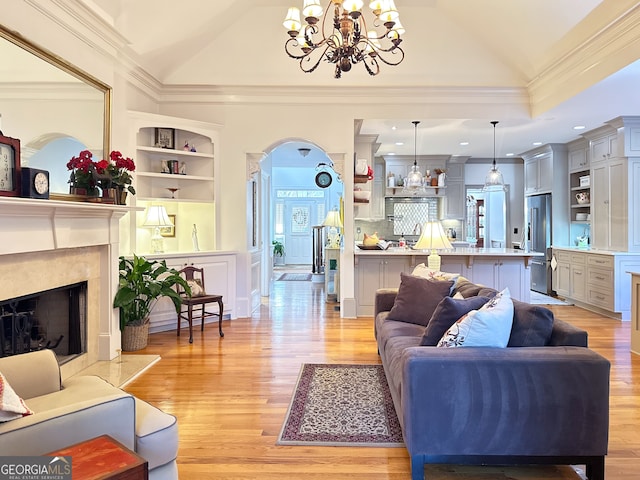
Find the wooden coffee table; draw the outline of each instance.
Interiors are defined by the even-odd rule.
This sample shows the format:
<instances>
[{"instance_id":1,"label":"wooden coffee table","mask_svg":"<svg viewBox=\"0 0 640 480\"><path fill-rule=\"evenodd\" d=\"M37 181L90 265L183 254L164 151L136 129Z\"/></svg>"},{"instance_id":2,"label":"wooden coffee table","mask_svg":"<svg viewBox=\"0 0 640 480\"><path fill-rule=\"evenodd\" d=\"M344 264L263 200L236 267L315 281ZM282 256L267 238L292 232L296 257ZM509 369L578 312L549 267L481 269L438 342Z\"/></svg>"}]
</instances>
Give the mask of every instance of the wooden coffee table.
<instances>
[{"instance_id":1,"label":"wooden coffee table","mask_svg":"<svg viewBox=\"0 0 640 480\"><path fill-rule=\"evenodd\" d=\"M72 478L87 480L148 480L148 462L108 435L104 435L46 454L50 456L72 456Z\"/></svg>"}]
</instances>

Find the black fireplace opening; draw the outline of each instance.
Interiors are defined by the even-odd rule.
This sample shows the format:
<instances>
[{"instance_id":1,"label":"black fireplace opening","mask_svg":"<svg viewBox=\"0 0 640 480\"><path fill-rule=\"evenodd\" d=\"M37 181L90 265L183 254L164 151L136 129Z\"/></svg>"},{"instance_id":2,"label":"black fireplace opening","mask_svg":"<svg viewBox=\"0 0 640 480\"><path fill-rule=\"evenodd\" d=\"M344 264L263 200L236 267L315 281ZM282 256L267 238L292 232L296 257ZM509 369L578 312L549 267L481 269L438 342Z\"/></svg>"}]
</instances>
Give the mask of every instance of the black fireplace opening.
<instances>
[{"instance_id":1,"label":"black fireplace opening","mask_svg":"<svg viewBox=\"0 0 640 480\"><path fill-rule=\"evenodd\" d=\"M0 356L16 355L36 350L50 349L55 352L59 363L63 363L86 351L87 281L0 301Z\"/></svg>"}]
</instances>

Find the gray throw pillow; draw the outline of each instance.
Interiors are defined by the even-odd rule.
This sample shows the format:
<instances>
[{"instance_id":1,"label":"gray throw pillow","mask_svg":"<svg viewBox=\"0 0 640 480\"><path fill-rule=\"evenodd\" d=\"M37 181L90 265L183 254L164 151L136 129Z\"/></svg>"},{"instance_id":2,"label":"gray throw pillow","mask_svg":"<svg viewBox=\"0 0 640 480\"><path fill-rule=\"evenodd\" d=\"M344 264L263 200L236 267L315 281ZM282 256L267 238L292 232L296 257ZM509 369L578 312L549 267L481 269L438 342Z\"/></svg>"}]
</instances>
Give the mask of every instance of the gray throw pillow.
<instances>
[{"instance_id":1,"label":"gray throw pillow","mask_svg":"<svg viewBox=\"0 0 640 480\"><path fill-rule=\"evenodd\" d=\"M473 297L462 299L455 299L451 297L444 297L438 305L426 327L421 342L421 346L436 346L441 338L450 327L459 319L471 311L479 309L490 299L488 297L480 296L473 296Z\"/></svg>"},{"instance_id":2,"label":"gray throw pillow","mask_svg":"<svg viewBox=\"0 0 640 480\"><path fill-rule=\"evenodd\" d=\"M426 326L441 300L449 295L450 289L454 282L452 281L432 281L424 278L403 273L401 273L401 281L393 307L386 318L390 320L402 321L415 324Z\"/></svg>"},{"instance_id":3,"label":"gray throw pillow","mask_svg":"<svg viewBox=\"0 0 640 480\"><path fill-rule=\"evenodd\" d=\"M523 302L517 300L513 300L514 310L514 315L512 328L508 344L508 347L526 347L545 346L551 337L553 327L554 317L553 313L548 309L539 305L534 305Z\"/></svg>"},{"instance_id":4,"label":"gray throw pillow","mask_svg":"<svg viewBox=\"0 0 640 480\"><path fill-rule=\"evenodd\" d=\"M465 298L478 295L478 292L484 288L483 286L475 284L469 281L464 282L458 282L452 292L452 296L457 293L459 293Z\"/></svg>"}]
</instances>

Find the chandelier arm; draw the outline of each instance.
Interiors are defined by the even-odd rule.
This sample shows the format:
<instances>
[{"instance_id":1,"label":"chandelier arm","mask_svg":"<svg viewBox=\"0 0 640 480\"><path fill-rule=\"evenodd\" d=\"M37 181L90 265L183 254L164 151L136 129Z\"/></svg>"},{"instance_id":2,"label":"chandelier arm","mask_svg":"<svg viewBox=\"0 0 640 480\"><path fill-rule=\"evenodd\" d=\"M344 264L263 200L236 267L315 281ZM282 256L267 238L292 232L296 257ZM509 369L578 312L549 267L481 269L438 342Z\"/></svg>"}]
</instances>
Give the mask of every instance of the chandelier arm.
<instances>
[{"instance_id":1,"label":"chandelier arm","mask_svg":"<svg viewBox=\"0 0 640 480\"><path fill-rule=\"evenodd\" d=\"M303 64L305 61L309 62L313 62L310 56L316 49L300 58L299 64L302 71L306 73L312 73L318 67L320 63L326 55L326 53L330 46L326 46L315 62L310 68L305 68Z\"/></svg>"},{"instance_id":2,"label":"chandelier arm","mask_svg":"<svg viewBox=\"0 0 640 480\"><path fill-rule=\"evenodd\" d=\"M371 76L376 76L379 72L379 65L376 58L377 57L367 56L363 59L363 63L366 69ZM370 67L372 66L375 67L375 71ZM369 63L370 61L372 65L370 66Z\"/></svg>"},{"instance_id":3,"label":"chandelier arm","mask_svg":"<svg viewBox=\"0 0 640 480\"><path fill-rule=\"evenodd\" d=\"M381 60L384 64L391 66L396 66L400 64L404 59L404 52L401 47L397 47L394 49L389 51L385 51L383 52L389 53L394 56L398 54L399 58L397 61L389 61L385 59L383 55L379 54L378 53L377 58Z\"/></svg>"}]
</instances>

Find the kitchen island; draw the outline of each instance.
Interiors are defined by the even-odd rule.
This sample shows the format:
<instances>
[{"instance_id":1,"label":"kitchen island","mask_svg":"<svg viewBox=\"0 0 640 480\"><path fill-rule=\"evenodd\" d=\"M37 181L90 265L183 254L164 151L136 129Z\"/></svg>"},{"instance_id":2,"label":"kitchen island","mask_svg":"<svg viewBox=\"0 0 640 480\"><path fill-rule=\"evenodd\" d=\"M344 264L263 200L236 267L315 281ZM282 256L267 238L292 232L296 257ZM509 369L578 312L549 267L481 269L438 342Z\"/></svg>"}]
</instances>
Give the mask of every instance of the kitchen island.
<instances>
[{"instance_id":1,"label":"kitchen island","mask_svg":"<svg viewBox=\"0 0 640 480\"><path fill-rule=\"evenodd\" d=\"M442 263L441 270L450 273L458 273L475 283L482 284L500 290L508 286L512 297L529 303L530 297L530 259L544 254L522 250L499 248L457 248L438 251ZM368 316L373 315L375 291L380 288L397 288L400 283L400 272L411 274L416 265L427 262L429 251L400 248L390 248L386 250L361 250L356 246L354 253L357 316Z\"/></svg>"},{"instance_id":2,"label":"kitchen island","mask_svg":"<svg viewBox=\"0 0 640 480\"><path fill-rule=\"evenodd\" d=\"M640 253L632 252L609 251L595 248L561 247L552 246L552 251L556 266L553 275L553 281L554 289L558 295L581 307L618 320L631 320L631 278L630 271L640 271Z\"/></svg>"}]
</instances>

